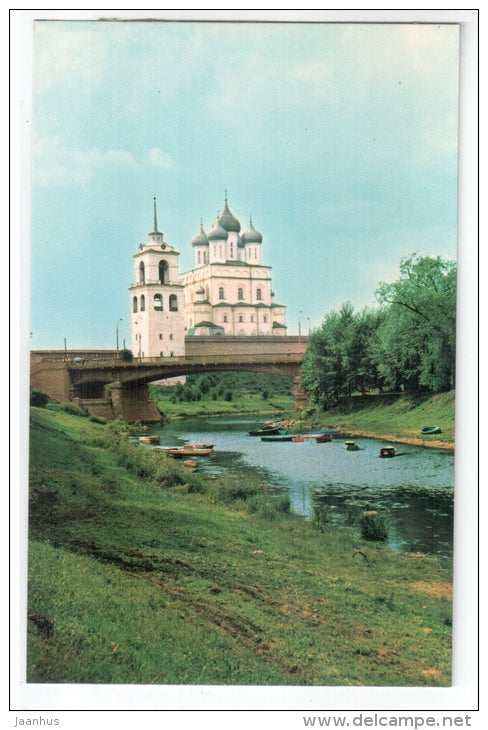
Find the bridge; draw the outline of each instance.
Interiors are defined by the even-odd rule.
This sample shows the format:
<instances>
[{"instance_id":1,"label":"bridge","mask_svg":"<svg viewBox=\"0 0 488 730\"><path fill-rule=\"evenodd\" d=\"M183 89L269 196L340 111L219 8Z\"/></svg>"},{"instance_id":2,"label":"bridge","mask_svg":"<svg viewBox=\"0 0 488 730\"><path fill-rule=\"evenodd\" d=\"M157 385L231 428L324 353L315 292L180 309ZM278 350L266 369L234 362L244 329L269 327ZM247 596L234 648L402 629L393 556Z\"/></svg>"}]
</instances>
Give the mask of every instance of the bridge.
<instances>
[{"instance_id":1,"label":"bridge","mask_svg":"<svg viewBox=\"0 0 488 730\"><path fill-rule=\"evenodd\" d=\"M154 400L149 399L149 383L188 374L223 371L252 371L278 375L292 378L294 385L294 404L295 410L306 404L305 394L299 383L303 357L307 344L307 338L302 336L274 337L215 336L211 337L188 337L185 341L185 355L180 357L162 358L137 358L129 363L119 360L117 351L95 351L91 350L63 351L48 350L31 352L31 387L40 388L52 398L64 402L71 402L87 410L90 414L111 420L118 418L130 423L160 421L161 417Z\"/></svg>"}]
</instances>

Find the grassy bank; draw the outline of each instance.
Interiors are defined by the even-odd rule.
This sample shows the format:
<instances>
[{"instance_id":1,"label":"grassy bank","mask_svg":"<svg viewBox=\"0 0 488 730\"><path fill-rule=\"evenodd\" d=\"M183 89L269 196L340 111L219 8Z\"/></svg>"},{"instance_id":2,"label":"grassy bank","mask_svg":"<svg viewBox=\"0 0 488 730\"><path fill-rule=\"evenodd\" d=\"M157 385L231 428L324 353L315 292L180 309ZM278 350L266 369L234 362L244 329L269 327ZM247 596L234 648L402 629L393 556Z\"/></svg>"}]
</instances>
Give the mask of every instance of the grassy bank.
<instances>
[{"instance_id":1,"label":"grassy bank","mask_svg":"<svg viewBox=\"0 0 488 730\"><path fill-rule=\"evenodd\" d=\"M432 396L416 397L411 395L393 396L377 396L354 397L341 407L319 414L303 413L303 418L309 426L318 427L332 426L353 436L364 436L381 438L386 440L404 442L441 448L454 448L455 406L455 391ZM419 431L420 427L429 425L440 425L442 433L434 435L422 435Z\"/></svg>"},{"instance_id":2,"label":"grassy bank","mask_svg":"<svg viewBox=\"0 0 488 730\"><path fill-rule=\"evenodd\" d=\"M164 394L157 394L156 400L158 408L165 419L170 420L182 418L213 416L238 416L248 414L267 414L274 417L286 412L293 413L293 398L285 397L276 397L265 401L259 397L243 394L238 396L232 402L219 399L212 401L180 402L182 401L172 402L171 397Z\"/></svg>"},{"instance_id":3,"label":"grassy bank","mask_svg":"<svg viewBox=\"0 0 488 730\"><path fill-rule=\"evenodd\" d=\"M286 499L272 499L266 485L225 479L208 481L160 454L130 441L125 424L99 424L65 412L33 408L31 415L31 453L28 656L28 682L181 684L442 686L450 684L451 640L451 572L448 564L424 555L395 553L378 543L363 540L357 523L341 529L317 520L307 521L290 513Z\"/></svg>"},{"instance_id":4,"label":"grassy bank","mask_svg":"<svg viewBox=\"0 0 488 730\"><path fill-rule=\"evenodd\" d=\"M210 373L198 376L194 375L187 376L185 386L179 383L171 386L150 385L150 396L155 399L159 409L165 418L171 418L214 415L235 415L255 413L266 413L275 414L285 411L293 412L293 384L289 378L250 372L225 372L221 373Z\"/></svg>"}]
</instances>

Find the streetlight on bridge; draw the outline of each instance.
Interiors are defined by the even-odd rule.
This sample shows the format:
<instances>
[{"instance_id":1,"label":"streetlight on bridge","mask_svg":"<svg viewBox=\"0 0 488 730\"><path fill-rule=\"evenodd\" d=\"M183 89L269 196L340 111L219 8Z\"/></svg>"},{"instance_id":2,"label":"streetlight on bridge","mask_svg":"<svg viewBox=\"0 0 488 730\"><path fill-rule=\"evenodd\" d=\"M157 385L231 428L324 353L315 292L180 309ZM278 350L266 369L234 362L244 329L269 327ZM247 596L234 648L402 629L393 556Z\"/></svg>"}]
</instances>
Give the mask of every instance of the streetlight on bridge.
<instances>
[{"instance_id":1,"label":"streetlight on bridge","mask_svg":"<svg viewBox=\"0 0 488 730\"><path fill-rule=\"evenodd\" d=\"M123 319L121 318L117 321L116 328L116 341L117 357L117 361L119 358L119 322L123 321Z\"/></svg>"}]
</instances>

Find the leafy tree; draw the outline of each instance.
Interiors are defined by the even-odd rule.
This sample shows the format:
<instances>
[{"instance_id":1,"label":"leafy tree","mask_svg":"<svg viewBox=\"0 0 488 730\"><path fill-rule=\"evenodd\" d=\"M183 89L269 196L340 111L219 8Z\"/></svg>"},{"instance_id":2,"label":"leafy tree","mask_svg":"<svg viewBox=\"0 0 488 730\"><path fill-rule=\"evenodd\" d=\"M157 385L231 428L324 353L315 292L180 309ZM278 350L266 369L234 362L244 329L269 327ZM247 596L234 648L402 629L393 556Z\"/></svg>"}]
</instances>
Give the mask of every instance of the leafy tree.
<instances>
[{"instance_id":1,"label":"leafy tree","mask_svg":"<svg viewBox=\"0 0 488 730\"><path fill-rule=\"evenodd\" d=\"M129 363L133 361L133 354L131 350L127 349L121 349L119 352L119 359L123 362L125 362Z\"/></svg>"},{"instance_id":2,"label":"leafy tree","mask_svg":"<svg viewBox=\"0 0 488 730\"><path fill-rule=\"evenodd\" d=\"M350 347L350 356L354 365L354 378L353 383L355 390L365 393L374 388L383 388L384 382L375 360L376 344L378 328L382 317L382 312L378 310L364 309L356 315L354 323L354 335Z\"/></svg>"},{"instance_id":3,"label":"leafy tree","mask_svg":"<svg viewBox=\"0 0 488 730\"><path fill-rule=\"evenodd\" d=\"M387 306L387 315L378 333L378 347L376 355L379 368L388 382L393 383L403 379L405 387L410 390L424 388L435 393L455 388L456 300L456 263L439 258L419 257L415 254L402 260L400 266L400 279L392 283L380 283L376 293L379 302Z\"/></svg>"},{"instance_id":4,"label":"leafy tree","mask_svg":"<svg viewBox=\"0 0 488 730\"><path fill-rule=\"evenodd\" d=\"M196 382L196 386L203 395L207 394L215 381L206 374L199 377Z\"/></svg>"},{"instance_id":5,"label":"leafy tree","mask_svg":"<svg viewBox=\"0 0 488 730\"><path fill-rule=\"evenodd\" d=\"M372 345L378 324L378 314L369 310L364 310L356 315L351 303L344 303L339 312L332 311L326 315L321 327L310 335L307 349L302 366L302 375L301 384L317 403L325 408L334 405L342 398L357 390L363 392L378 383L379 376L374 359L374 349Z\"/></svg>"},{"instance_id":6,"label":"leafy tree","mask_svg":"<svg viewBox=\"0 0 488 730\"><path fill-rule=\"evenodd\" d=\"M183 384L181 382L177 382L174 387L174 393L175 397L179 400L181 400L185 389L184 388Z\"/></svg>"},{"instance_id":7,"label":"leafy tree","mask_svg":"<svg viewBox=\"0 0 488 730\"><path fill-rule=\"evenodd\" d=\"M356 314L350 302L343 304L339 312L333 311L325 316L320 328L311 333L303 362L301 383L313 401L324 408L332 406L355 391L366 392L373 387L386 388L397 392L400 388L411 391L424 390L439 392L455 387L456 268L454 263L437 258L419 257L415 254L401 261L399 281L379 284L376 294L381 306L378 310L365 309Z\"/></svg>"}]
</instances>

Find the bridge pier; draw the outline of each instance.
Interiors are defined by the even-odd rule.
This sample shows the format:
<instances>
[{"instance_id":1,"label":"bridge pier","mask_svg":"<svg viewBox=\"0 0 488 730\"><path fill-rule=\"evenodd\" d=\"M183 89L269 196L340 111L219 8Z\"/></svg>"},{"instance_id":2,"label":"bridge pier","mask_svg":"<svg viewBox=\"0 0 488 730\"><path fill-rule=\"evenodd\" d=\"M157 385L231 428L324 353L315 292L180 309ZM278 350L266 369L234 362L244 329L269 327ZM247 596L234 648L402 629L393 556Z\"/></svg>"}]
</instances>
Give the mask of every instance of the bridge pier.
<instances>
[{"instance_id":1,"label":"bridge pier","mask_svg":"<svg viewBox=\"0 0 488 730\"><path fill-rule=\"evenodd\" d=\"M149 388L147 384L137 384L137 387L131 386L131 383L122 384L119 380L106 386L107 399L110 401L114 419L121 419L128 423L143 422L158 422L163 419L154 401L149 398Z\"/></svg>"},{"instance_id":2,"label":"bridge pier","mask_svg":"<svg viewBox=\"0 0 488 730\"><path fill-rule=\"evenodd\" d=\"M162 417L154 401L149 398L149 390L147 385L140 385L136 388L126 386L118 381L105 386L105 394L103 398L83 398L76 396L71 399L76 405L85 410L92 416L112 420L123 420L128 423L142 422L147 423L160 422Z\"/></svg>"}]
</instances>

